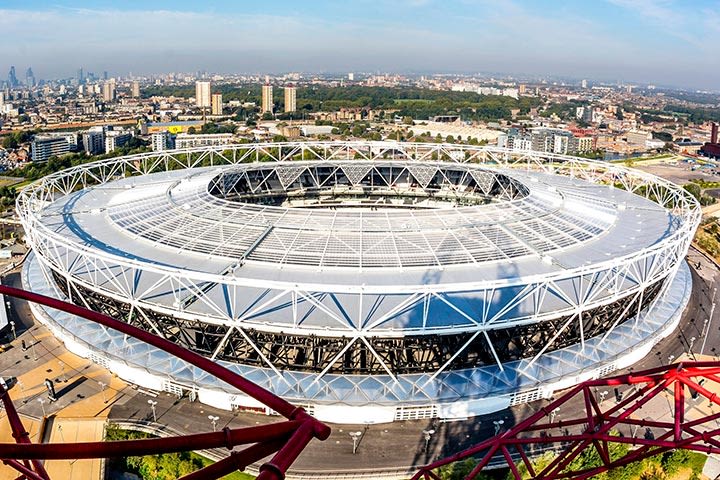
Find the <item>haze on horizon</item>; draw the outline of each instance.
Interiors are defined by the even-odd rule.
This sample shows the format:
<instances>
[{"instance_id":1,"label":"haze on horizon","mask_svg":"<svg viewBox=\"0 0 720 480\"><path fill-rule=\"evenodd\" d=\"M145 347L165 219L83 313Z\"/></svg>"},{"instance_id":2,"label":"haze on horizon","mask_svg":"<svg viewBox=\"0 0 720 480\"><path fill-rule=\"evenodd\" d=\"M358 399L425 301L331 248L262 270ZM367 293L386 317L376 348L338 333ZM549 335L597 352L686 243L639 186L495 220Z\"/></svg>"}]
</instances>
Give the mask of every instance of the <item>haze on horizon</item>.
<instances>
[{"instance_id":1,"label":"haze on horizon","mask_svg":"<svg viewBox=\"0 0 720 480\"><path fill-rule=\"evenodd\" d=\"M219 73L384 71L399 72L495 72L649 83L720 91L720 57L714 52L720 41L720 3L710 0L600 0L592 3L567 0L355 0L349 3L324 0L297 2L282 0L271 2L191 2L186 0L146 2L131 0L119 4L106 0L90 2L67 0L60 3L31 0L5 0L0 6L0 27L4 48L0 49L0 77L4 79L11 64L16 66L19 78L30 65L38 78L73 77L78 68L117 75L206 70Z\"/></svg>"}]
</instances>

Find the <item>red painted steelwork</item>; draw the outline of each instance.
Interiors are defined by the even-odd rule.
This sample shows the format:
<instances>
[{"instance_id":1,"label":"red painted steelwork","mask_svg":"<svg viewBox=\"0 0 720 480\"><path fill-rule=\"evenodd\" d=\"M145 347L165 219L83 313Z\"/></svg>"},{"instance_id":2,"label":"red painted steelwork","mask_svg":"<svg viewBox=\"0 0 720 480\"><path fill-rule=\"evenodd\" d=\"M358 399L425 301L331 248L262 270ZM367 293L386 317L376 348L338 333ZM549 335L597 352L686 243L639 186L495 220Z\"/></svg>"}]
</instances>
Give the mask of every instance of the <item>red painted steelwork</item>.
<instances>
[{"instance_id":1,"label":"red painted steelwork","mask_svg":"<svg viewBox=\"0 0 720 480\"><path fill-rule=\"evenodd\" d=\"M706 401L712 406L720 404L720 396L713 391L720 391L720 362L684 362L611 378L587 381L572 388L560 397L503 433L456 454L423 467L414 475L413 479L438 480L436 469L469 458L476 458L479 462L466 478L473 478L489 465L509 468L517 479L521 477L517 467L522 464L534 479L586 479L615 468L675 449L686 449L710 454L720 452L720 413L712 411L699 414L692 420L686 419L686 411L699 410ZM585 449L595 448L602 464L597 467L573 470L572 463ZM551 462L540 471L535 470L531 460L534 447L555 452ZM620 398L597 401L595 389L630 386ZM630 447L627 453L619 458L612 458L609 447L613 444L624 444ZM662 420L657 405L649 405L651 401L664 395L668 398L664 405L664 415L670 415L670 420ZM562 420L553 421L560 407L564 407ZM640 428L644 429L642 437L635 436Z\"/></svg>"},{"instance_id":2,"label":"red painted steelwork","mask_svg":"<svg viewBox=\"0 0 720 480\"><path fill-rule=\"evenodd\" d=\"M162 453L224 447L231 449L237 445L254 444L239 452L234 452L227 458L185 477L190 480L199 479L217 479L236 470L242 470L250 464L277 452L271 461L261 466L260 480L281 480L292 463L313 438L324 440L330 435L330 428L312 417L301 408L295 406L211 360L189 351L167 340L97 312L52 298L0 284L0 293L40 304L84 318L121 332L156 347L213 375L257 400L289 420L264 426L224 430L224 431L158 439L130 440L126 441L50 444L31 444L7 391L0 387L0 394L17 444L0 444L0 459L27 477L37 480L49 480L48 474L38 459L49 459L104 458L114 456L148 455Z\"/></svg>"}]
</instances>

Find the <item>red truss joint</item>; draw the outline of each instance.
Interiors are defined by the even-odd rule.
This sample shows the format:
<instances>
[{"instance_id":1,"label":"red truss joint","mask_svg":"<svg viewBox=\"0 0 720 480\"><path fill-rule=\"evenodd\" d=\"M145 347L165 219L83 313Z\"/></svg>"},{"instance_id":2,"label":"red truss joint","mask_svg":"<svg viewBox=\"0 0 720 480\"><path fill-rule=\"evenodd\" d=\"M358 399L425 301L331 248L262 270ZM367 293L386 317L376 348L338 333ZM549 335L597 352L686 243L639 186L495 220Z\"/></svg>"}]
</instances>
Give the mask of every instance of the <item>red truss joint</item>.
<instances>
[{"instance_id":1,"label":"red truss joint","mask_svg":"<svg viewBox=\"0 0 720 480\"><path fill-rule=\"evenodd\" d=\"M471 479L488 467L507 467L516 479L522 478L518 466L524 466L532 479L585 479L615 468L676 449L685 449L709 454L720 452L720 413L713 410L720 402L720 362L681 362L611 378L586 381L570 389L500 435L488 439L461 452L423 467L414 475L413 479L438 479L437 470L450 464L472 458L479 462L466 478ZM573 463L585 450L595 448L602 465L573 471ZM532 459L552 451L552 459L540 472L534 465ZM624 445L621 456L611 454L611 446Z\"/></svg>"}]
</instances>

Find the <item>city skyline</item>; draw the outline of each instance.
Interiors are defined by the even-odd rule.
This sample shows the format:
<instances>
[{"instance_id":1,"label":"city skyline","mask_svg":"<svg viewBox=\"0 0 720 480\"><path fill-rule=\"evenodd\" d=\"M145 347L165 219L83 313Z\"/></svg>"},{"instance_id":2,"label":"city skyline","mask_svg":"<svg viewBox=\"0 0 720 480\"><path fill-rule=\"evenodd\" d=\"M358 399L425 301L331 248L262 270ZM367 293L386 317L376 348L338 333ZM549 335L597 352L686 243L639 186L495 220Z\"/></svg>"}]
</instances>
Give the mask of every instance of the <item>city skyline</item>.
<instances>
[{"instance_id":1,"label":"city skyline","mask_svg":"<svg viewBox=\"0 0 720 480\"><path fill-rule=\"evenodd\" d=\"M286 1L238 6L229 2L216 2L211 8L185 1L155 2L150 10L137 1L124 2L122 8L104 0L88 4L70 0L61 5L38 1L8 0L0 11L0 26L11 41L3 52L2 73L14 64L19 74L33 66L36 78L72 77L81 65L87 70L117 75L206 70L221 73L309 71L318 72L366 71L421 72L500 72L517 75L586 77L602 81L624 81L714 90L720 85L720 64L711 50L720 38L718 4L704 0L685 2L665 0L606 0L585 5L572 2L493 2L485 0L394 0L386 2L360 1L348 5L322 1L300 6Z\"/></svg>"}]
</instances>

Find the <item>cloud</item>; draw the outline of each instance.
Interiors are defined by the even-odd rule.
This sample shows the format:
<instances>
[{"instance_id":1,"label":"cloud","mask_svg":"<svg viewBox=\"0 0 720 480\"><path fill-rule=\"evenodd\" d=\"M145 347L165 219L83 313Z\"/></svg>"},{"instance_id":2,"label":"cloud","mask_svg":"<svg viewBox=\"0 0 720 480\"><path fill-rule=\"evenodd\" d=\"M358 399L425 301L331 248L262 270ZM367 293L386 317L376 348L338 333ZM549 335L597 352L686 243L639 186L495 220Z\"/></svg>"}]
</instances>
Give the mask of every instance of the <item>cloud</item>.
<instances>
[{"instance_id":1,"label":"cloud","mask_svg":"<svg viewBox=\"0 0 720 480\"><path fill-rule=\"evenodd\" d=\"M613 18L597 18L573 2L557 3L551 10L525 0L389 0L385 2L359 0L351 4L330 4L320 13L311 14L302 9L276 8L236 11L195 11L152 8L130 10L56 7L38 11L0 9L0 30L9 41L0 60L0 73L13 64L21 68L31 64L39 77L71 75L81 66L94 71L107 70L113 74L200 70L254 73L296 71L497 71L660 82L696 77L709 84L717 80L698 64L705 47L697 30L683 28L691 20L675 14L677 7L673 2L657 0L607 0L616 6L632 12L650 27L620 30ZM714 39L720 39L718 25L707 25ZM656 29L672 30L672 35L651 35ZM680 35L688 36L687 40L677 41ZM717 17L707 14L704 22Z\"/></svg>"}]
</instances>

